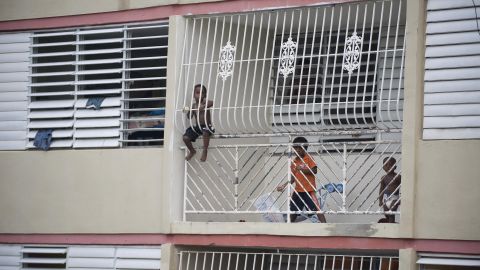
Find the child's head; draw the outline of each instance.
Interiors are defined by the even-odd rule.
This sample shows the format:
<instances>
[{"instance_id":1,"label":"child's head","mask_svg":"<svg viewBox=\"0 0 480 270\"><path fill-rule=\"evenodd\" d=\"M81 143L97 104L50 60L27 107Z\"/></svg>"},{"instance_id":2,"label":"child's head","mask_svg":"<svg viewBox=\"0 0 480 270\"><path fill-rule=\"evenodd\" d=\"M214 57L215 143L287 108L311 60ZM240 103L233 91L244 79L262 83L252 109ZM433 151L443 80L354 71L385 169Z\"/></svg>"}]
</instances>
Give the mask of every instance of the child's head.
<instances>
[{"instance_id":1,"label":"child's head","mask_svg":"<svg viewBox=\"0 0 480 270\"><path fill-rule=\"evenodd\" d=\"M198 100L199 102L200 98L205 99L207 94L207 90L205 86L201 84L198 84L194 86L194 97L197 102Z\"/></svg>"},{"instance_id":2,"label":"child's head","mask_svg":"<svg viewBox=\"0 0 480 270\"><path fill-rule=\"evenodd\" d=\"M385 172L390 173L388 172L393 172L396 168L396 159L392 157L385 157L383 160L383 168Z\"/></svg>"},{"instance_id":3,"label":"child's head","mask_svg":"<svg viewBox=\"0 0 480 270\"><path fill-rule=\"evenodd\" d=\"M308 140L304 137L296 137L293 141L294 146L293 147L295 152L301 157L303 157L306 153L307 148L308 150Z\"/></svg>"}]
</instances>

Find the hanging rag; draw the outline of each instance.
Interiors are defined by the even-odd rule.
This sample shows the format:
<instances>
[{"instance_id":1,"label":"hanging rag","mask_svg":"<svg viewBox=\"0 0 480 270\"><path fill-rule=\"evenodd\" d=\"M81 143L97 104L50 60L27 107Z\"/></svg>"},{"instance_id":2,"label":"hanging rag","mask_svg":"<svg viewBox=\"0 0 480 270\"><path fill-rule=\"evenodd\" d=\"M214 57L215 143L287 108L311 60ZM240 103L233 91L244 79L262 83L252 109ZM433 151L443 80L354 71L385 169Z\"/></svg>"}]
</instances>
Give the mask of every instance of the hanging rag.
<instances>
[{"instance_id":1,"label":"hanging rag","mask_svg":"<svg viewBox=\"0 0 480 270\"><path fill-rule=\"evenodd\" d=\"M52 137L53 129L44 129L37 131L37 132L34 139L34 146L45 151L49 150L52 141Z\"/></svg>"},{"instance_id":2,"label":"hanging rag","mask_svg":"<svg viewBox=\"0 0 480 270\"><path fill-rule=\"evenodd\" d=\"M88 99L86 104L86 108L92 109L92 108L96 110L99 109L100 109L101 105L105 98L106 97L92 97Z\"/></svg>"}]
</instances>

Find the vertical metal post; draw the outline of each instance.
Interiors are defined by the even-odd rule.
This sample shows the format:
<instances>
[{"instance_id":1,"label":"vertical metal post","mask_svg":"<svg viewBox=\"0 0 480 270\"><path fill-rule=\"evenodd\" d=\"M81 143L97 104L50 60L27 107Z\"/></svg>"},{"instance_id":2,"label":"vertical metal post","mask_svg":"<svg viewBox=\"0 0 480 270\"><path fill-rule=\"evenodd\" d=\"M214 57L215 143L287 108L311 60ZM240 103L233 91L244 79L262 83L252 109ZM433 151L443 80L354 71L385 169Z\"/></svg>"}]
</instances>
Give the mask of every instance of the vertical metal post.
<instances>
[{"instance_id":1,"label":"vertical metal post","mask_svg":"<svg viewBox=\"0 0 480 270\"><path fill-rule=\"evenodd\" d=\"M239 157L238 146L235 146L235 163L234 178L235 176L234 183L234 203L235 203L234 207L235 211L238 211L238 194L239 176L239 171L238 173L239 167Z\"/></svg>"},{"instance_id":2,"label":"vertical metal post","mask_svg":"<svg viewBox=\"0 0 480 270\"><path fill-rule=\"evenodd\" d=\"M185 223L186 219L187 197L187 185L188 181L187 162L189 161L184 161L184 192L183 199L184 197L183 204L183 220ZM185 154L184 155L185 157Z\"/></svg>"},{"instance_id":3,"label":"vertical metal post","mask_svg":"<svg viewBox=\"0 0 480 270\"><path fill-rule=\"evenodd\" d=\"M287 223L291 223L290 202L291 204L291 189L292 185L290 184L290 180L292 176L291 174L292 154L292 140L291 136L289 136L289 140L288 149L287 154L288 152L287 174L288 172L287 179L287 194L288 198L287 209Z\"/></svg>"},{"instance_id":4,"label":"vertical metal post","mask_svg":"<svg viewBox=\"0 0 480 270\"><path fill-rule=\"evenodd\" d=\"M342 211L346 211L346 192L347 174L347 144L344 143L343 146L343 159L342 178L343 182L342 203Z\"/></svg>"}]
</instances>

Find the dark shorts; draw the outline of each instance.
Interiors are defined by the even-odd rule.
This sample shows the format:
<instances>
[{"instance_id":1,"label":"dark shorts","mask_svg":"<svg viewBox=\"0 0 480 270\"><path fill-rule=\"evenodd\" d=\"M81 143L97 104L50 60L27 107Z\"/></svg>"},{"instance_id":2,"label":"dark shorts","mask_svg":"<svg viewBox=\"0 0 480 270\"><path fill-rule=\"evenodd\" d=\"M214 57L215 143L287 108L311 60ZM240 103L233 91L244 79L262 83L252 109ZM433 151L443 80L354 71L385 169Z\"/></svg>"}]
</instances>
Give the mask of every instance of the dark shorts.
<instances>
[{"instance_id":1,"label":"dark shorts","mask_svg":"<svg viewBox=\"0 0 480 270\"><path fill-rule=\"evenodd\" d=\"M204 132L209 133L207 134L212 135L215 131L212 126L213 125L208 125L208 129L206 125L202 125L199 127L200 126L189 127L186 131L184 135L185 136L189 137L192 142L195 142L198 137L202 135L203 135Z\"/></svg>"},{"instance_id":2,"label":"dark shorts","mask_svg":"<svg viewBox=\"0 0 480 270\"><path fill-rule=\"evenodd\" d=\"M294 192L291 199L290 204L290 211L301 211L305 209L305 211L317 211L319 210L317 206L310 196L311 195L307 192L298 192Z\"/></svg>"}]
</instances>

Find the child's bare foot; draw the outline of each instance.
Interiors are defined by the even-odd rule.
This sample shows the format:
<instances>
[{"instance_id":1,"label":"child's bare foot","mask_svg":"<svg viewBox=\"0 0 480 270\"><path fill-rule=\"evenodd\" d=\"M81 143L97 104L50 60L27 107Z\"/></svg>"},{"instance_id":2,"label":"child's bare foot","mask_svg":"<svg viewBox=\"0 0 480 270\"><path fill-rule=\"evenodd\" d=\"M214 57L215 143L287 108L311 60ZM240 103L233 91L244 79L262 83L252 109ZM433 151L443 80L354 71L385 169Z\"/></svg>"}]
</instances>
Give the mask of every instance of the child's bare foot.
<instances>
[{"instance_id":1,"label":"child's bare foot","mask_svg":"<svg viewBox=\"0 0 480 270\"><path fill-rule=\"evenodd\" d=\"M189 151L189 153L185 158L186 161L189 161L196 153L195 149L194 151Z\"/></svg>"},{"instance_id":2,"label":"child's bare foot","mask_svg":"<svg viewBox=\"0 0 480 270\"><path fill-rule=\"evenodd\" d=\"M201 162L205 162L207 158L207 152L208 154L207 149L204 149L202 152L202 156L200 160Z\"/></svg>"}]
</instances>

